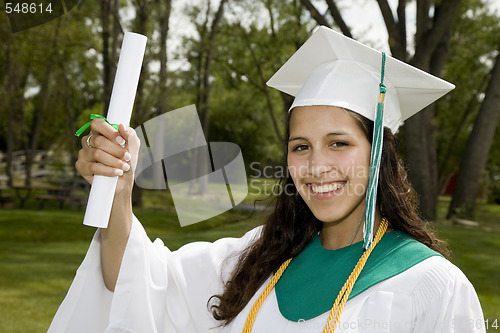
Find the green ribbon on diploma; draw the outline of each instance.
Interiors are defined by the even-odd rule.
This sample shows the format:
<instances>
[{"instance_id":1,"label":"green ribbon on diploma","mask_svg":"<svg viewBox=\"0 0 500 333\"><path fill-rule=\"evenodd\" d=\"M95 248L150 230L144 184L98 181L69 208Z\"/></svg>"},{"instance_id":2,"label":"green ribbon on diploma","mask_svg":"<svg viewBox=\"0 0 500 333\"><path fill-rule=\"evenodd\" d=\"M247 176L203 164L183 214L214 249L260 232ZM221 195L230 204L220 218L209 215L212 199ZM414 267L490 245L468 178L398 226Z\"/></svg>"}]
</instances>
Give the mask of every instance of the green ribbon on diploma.
<instances>
[{"instance_id":1,"label":"green ribbon on diploma","mask_svg":"<svg viewBox=\"0 0 500 333\"><path fill-rule=\"evenodd\" d=\"M90 128L91 122L92 120L98 118L104 119L106 122L118 131L119 129L119 124L112 124L103 116L96 114L91 114L90 117L91 120L85 124L76 131L75 135L79 137L89 126Z\"/></svg>"}]
</instances>

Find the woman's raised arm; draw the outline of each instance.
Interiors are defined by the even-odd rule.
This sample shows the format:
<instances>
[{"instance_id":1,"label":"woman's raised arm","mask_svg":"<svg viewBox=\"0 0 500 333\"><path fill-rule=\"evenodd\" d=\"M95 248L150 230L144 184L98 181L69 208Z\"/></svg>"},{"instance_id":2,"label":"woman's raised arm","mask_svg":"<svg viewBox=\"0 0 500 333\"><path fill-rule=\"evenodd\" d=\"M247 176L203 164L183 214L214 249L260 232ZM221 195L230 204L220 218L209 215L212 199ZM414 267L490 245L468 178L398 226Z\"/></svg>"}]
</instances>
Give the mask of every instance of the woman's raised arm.
<instances>
[{"instance_id":1,"label":"woman's raised arm","mask_svg":"<svg viewBox=\"0 0 500 333\"><path fill-rule=\"evenodd\" d=\"M134 182L134 174L140 143L134 130L121 124L118 132L102 119L94 119L91 124L91 133L82 138L82 147L75 165L82 177L92 184L94 175L119 176L109 222L107 229L101 229L101 255L103 279L107 288L113 291L116 283L123 255L129 236L133 218L132 211L131 195Z\"/></svg>"}]
</instances>

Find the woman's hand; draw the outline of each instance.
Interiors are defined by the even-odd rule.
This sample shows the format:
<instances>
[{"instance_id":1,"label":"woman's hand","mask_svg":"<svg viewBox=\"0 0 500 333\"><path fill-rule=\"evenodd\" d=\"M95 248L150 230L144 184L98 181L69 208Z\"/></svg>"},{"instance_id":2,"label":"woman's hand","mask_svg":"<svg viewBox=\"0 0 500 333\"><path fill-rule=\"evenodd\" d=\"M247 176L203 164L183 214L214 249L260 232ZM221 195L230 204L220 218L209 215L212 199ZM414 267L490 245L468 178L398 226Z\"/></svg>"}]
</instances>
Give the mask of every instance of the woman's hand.
<instances>
[{"instance_id":1,"label":"woman's hand","mask_svg":"<svg viewBox=\"0 0 500 333\"><path fill-rule=\"evenodd\" d=\"M79 152L75 166L84 179L92 185L94 175L115 176L120 176L117 183L115 195L121 193L125 188L131 192L134 182L134 171L137 164L137 157L140 145L140 141L137 136L135 130L120 123L119 133L103 119L92 119L91 126L91 131L89 135L83 137L81 141L82 147ZM90 143L90 147L86 144ZM91 136L89 140L86 140Z\"/></svg>"}]
</instances>

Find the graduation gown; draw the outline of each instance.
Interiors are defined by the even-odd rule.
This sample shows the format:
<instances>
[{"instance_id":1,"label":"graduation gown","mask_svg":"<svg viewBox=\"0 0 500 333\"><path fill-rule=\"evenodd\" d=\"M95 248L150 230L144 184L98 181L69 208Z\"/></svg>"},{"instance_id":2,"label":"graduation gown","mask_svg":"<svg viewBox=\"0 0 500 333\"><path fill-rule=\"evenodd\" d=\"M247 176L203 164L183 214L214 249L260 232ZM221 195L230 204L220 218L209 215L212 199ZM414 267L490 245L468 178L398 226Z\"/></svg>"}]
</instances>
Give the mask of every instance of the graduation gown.
<instances>
[{"instance_id":1,"label":"graduation gown","mask_svg":"<svg viewBox=\"0 0 500 333\"><path fill-rule=\"evenodd\" d=\"M156 333L232 333L241 332L249 311L271 277L262 286L239 315L227 327L221 327L208 310L207 303L211 296L222 292L223 282L230 274L242 250L259 236L261 228L251 230L241 238L223 238L212 243L198 242L188 244L172 252L158 239L152 243L135 216L114 292L107 290L102 279L100 256L100 231L96 232L89 249L63 302L55 315L48 332L95 333ZM458 333L485 332L483 316L477 296L472 285L458 268L441 256L430 256L399 273L374 284L348 299L335 332L353 333L370 332ZM275 288L266 299L257 316L252 333L313 333L322 332L329 314L329 310L312 318L293 320L285 318L280 309Z\"/></svg>"}]
</instances>

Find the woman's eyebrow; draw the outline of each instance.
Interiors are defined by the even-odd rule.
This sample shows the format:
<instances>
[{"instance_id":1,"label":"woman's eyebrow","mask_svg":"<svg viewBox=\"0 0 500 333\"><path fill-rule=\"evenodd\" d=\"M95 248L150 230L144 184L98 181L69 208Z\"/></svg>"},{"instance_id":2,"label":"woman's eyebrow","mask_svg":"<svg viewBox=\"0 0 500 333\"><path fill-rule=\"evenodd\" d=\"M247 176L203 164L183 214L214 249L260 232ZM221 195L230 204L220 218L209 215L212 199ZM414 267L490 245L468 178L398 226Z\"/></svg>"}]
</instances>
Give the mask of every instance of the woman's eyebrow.
<instances>
[{"instance_id":1,"label":"woman's eyebrow","mask_svg":"<svg viewBox=\"0 0 500 333\"><path fill-rule=\"evenodd\" d=\"M289 138L288 142L290 142L296 140L306 140L307 142L307 139L303 137L292 137L290 138Z\"/></svg>"},{"instance_id":2,"label":"woman's eyebrow","mask_svg":"<svg viewBox=\"0 0 500 333\"><path fill-rule=\"evenodd\" d=\"M332 132L330 133L329 133L325 136L339 136L348 135L351 133L345 132ZM296 136L298 137L290 137L288 141L289 142L296 140L303 140L307 141L308 139L304 137Z\"/></svg>"},{"instance_id":3,"label":"woman's eyebrow","mask_svg":"<svg viewBox=\"0 0 500 333\"><path fill-rule=\"evenodd\" d=\"M330 132L332 133L328 133L327 136L339 136L351 134L347 132Z\"/></svg>"}]
</instances>

